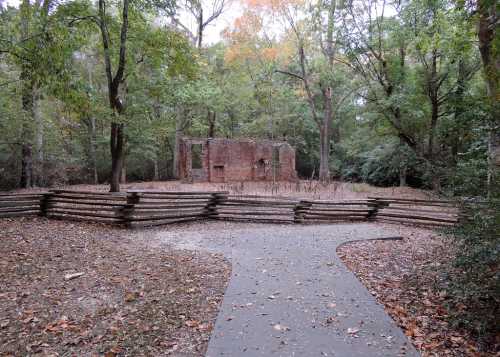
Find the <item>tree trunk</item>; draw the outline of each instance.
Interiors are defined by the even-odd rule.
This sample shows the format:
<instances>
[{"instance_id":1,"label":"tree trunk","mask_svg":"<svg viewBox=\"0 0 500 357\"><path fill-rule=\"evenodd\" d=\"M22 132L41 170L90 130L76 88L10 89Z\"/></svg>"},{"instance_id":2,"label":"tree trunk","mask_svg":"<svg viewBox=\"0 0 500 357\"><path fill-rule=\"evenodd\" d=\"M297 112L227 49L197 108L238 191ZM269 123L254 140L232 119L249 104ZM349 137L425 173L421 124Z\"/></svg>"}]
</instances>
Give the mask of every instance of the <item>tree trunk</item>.
<instances>
[{"instance_id":1,"label":"tree trunk","mask_svg":"<svg viewBox=\"0 0 500 357\"><path fill-rule=\"evenodd\" d=\"M127 175L126 160L124 156L121 172L120 177L120 184L126 184L127 182Z\"/></svg>"},{"instance_id":2,"label":"tree trunk","mask_svg":"<svg viewBox=\"0 0 500 357\"><path fill-rule=\"evenodd\" d=\"M402 163L400 163L399 170L399 187L406 187L407 185L407 172L406 165L405 165Z\"/></svg>"},{"instance_id":3,"label":"tree trunk","mask_svg":"<svg viewBox=\"0 0 500 357\"><path fill-rule=\"evenodd\" d=\"M159 173L159 165L158 154L153 161L154 169L154 174L153 179L154 181L158 181L160 180Z\"/></svg>"},{"instance_id":4,"label":"tree trunk","mask_svg":"<svg viewBox=\"0 0 500 357\"><path fill-rule=\"evenodd\" d=\"M333 70L333 65L335 54L335 49L333 35L335 26L335 22L336 0L330 0L330 5L328 9L328 18L326 38L326 56L328 60L329 66Z\"/></svg>"},{"instance_id":5,"label":"tree trunk","mask_svg":"<svg viewBox=\"0 0 500 357\"><path fill-rule=\"evenodd\" d=\"M89 182L94 184L98 184L97 160L96 157L96 124L95 119L92 115L91 117L87 119L88 131L88 166Z\"/></svg>"},{"instance_id":6,"label":"tree trunk","mask_svg":"<svg viewBox=\"0 0 500 357\"><path fill-rule=\"evenodd\" d=\"M433 161L434 150L435 140L435 135L436 127L438 119L438 113L439 107L438 103L437 98L432 98L431 103L431 120L429 130L428 149L427 154L429 161Z\"/></svg>"},{"instance_id":7,"label":"tree trunk","mask_svg":"<svg viewBox=\"0 0 500 357\"><path fill-rule=\"evenodd\" d=\"M320 182L325 184L329 182L330 178L329 165L329 145L326 133L324 127L320 129L320 157L319 178Z\"/></svg>"},{"instance_id":8,"label":"tree trunk","mask_svg":"<svg viewBox=\"0 0 500 357\"><path fill-rule=\"evenodd\" d=\"M120 192L120 181L121 177L124 158L124 145L123 124L115 123L111 123L111 150L112 166L110 188L110 192Z\"/></svg>"},{"instance_id":9,"label":"tree trunk","mask_svg":"<svg viewBox=\"0 0 500 357\"><path fill-rule=\"evenodd\" d=\"M216 112L211 110L208 110L207 119L208 117L208 126L209 124L208 131L208 136L209 138L213 138L215 137L216 121Z\"/></svg>"},{"instance_id":10,"label":"tree trunk","mask_svg":"<svg viewBox=\"0 0 500 357\"><path fill-rule=\"evenodd\" d=\"M399 137L399 186L404 188L407 184L407 167L406 156L404 152L405 145L406 145L403 139Z\"/></svg>"},{"instance_id":11,"label":"tree trunk","mask_svg":"<svg viewBox=\"0 0 500 357\"><path fill-rule=\"evenodd\" d=\"M44 125L41 110L40 100L40 96L37 90L34 91L33 106L34 107L33 111L35 126L35 145L36 159L34 167L34 182L38 186L42 187L45 185L43 165L44 165L44 155L43 151L44 135Z\"/></svg>"},{"instance_id":12,"label":"tree trunk","mask_svg":"<svg viewBox=\"0 0 500 357\"><path fill-rule=\"evenodd\" d=\"M167 135L165 138L165 153L169 153L171 155L165 155L165 166L166 170L165 172L166 178L172 178L173 176L173 168L174 150L168 137Z\"/></svg>"},{"instance_id":13,"label":"tree trunk","mask_svg":"<svg viewBox=\"0 0 500 357\"><path fill-rule=\"evenodd\" d=\"M408 169L408 165L406 161L406 156L403 152L407 145L418 157L417 147L415 143L412 138L404 134L403 131L399 131L398 138L399 136L399 187L404 187L407 185ZM395 107L393 111L394 119L394 123L396 123L397 127L401 128L401 111L399 107Z\"/></svg>"},{"instance_id":14,"label":"tree trunk","mask_svg":"<svg viewBox=\"0 0 500 357\"><path fill-rule=\"evenodd\" d=\"M28 63L23 63L19 79L20 79L22 86L21 93L22 107L24 114L22 129L21 168L20 184L21 188L29 188L33 186L33 150L32 146L33 134L33 130L32 126L34 114L33 99L34 84ZM26 39L29 37L30 31L30 16L31 12L29 0L23 0L20 7L21 21L21 36Z\"/></svg>"},{"instance_id":15,"label":"tree trunk","mask_svg":"<svg viewBox=\"0 0 500 357\"><path fill-rule=\"evenodd\" d=\"M479 48L481 55L491 109L490 112L491 116L490 133L488 137L488 195L491 197L500 195L499 183L500 159L500 104L498 100L500 96L499 90L500 74L500 49L494 45L497 37L496 31L498 18L497 5L495 1L483 0L477 1L477 10L479 15L478 30Z\"/></svg>"},{"instance_id":16,"label":"tree trunk","mask_svg":"<svg viewBox=\"0 0 500 357\"><path fill-rule=\"evenodd\" d=\"M431 107L431 120L429 130L428 146L427 155L429 160L433 161L434 150L435 132L439 114L439 107L438 94L439 90L438 86L437 63L437 50L433 48L432 57L432 61L430 73L427 78L428 93L428 97L430 101Z\"/></svg>"},{"instance_id":17,"label":"tree trunk","mask_svg":"<svg viewBox=\"0 0 500 357\"><path fill-rule=\"evenodd\" d=\"M198 25L197 32L197 48L200 50L202 48L203 34L204 27L203 20L203 10L201 6L200 4L200 6L199 13L197 21L198 22L197 27Z\"/></svg>"},{"instance_id":18,"label":"tree trunk","mask_svg":"<svg viewBox=\"0 0 500 357\"><path fill-rule=\"evenodd\" d=\"M128 16L129 0L123 0L122 17L122 21L120 33L119 57L117 69L113 77L111 58L110 41L108 29L106 22L107 17L105 9L106 7L105 0L98 0L99 16L99 26L101 31L106 75L108 88L108 98L110 107L113 111L114 115L121 115L125 112L125 107L119 93L122 87L125 87L126 46L128 27ZM125 154L124 149L125 144L124 123L119 122L111 121L110 146L112 164L110 188L110 192L120 192L120 181Z\"/></svg>"},{"instance_id":19,"label":"tree trunk","mask_svg":"<svg viewBox=\"0 0 500 357\"><path fill-rule=\"evenodd\" d=\"M43 153L41 149L43 142L43 125L37 111L35 98L40 81L38 75L42 75L29 59L38 55L38 50L41 43L37 39L39 33L44 33L52 0L37 1L32 5L29 0L22 0L19 8L21 41L23 50L29 51L28 60L23 59L20 76L19 78L22 86L21 92L22 106L25 116L22 128L22 145L21 172L20 185L24 188L32 187L35 182L35 173L33 167L33 143L35 145L37 164L42 165ZM36 128L36 134L33 132Z\"/></svg>"},{"instance_id":20,"label":"tree trunk","mask_svg":"<svg viewBox=\"0 0 500 357\"><path fill-rule=\"evenodd\" d=\"M33 186L33 176L32 153L32 145L29 143L22 143L22 154L21 171L20 186L23 188L29 188Z\"/></svg>"},{"instance_id":21,"label":"tree trunk","mask_svg":"<svg viewBox=\"0 0 500 357\"><path fill-rule=\"evenodd\" d=\"M322 128L320 130L320 142L321 147L320 154L320 159L319 180L324 184L330 183L330 170L329 166L330 156L330 140L332 120L333 111L332 108L332 90L329 86L325 88L322 88L322 92L324 104L324 112L322 124ZM335 54L335 48L333 35L335 27L335 22L336 0L331 0L328 10L328 20L326 38L326 55L330 69L333 71L333 66ZM335 135L338 140L339 137L338 126L335 124Z\"/></svg>"},{"instance_id":22,"label":"tree trunk","mask_svg":"<svg viewBox=\"0 0 500 357\"><path fill-rule=\"evenodd\" d=\"M454 128L451 147L452 160L451 164L456 166L458 159L458 154L461 148L462 132L461 126L458 124L459 116L463 111L464 107L463 103L466 77L465 70L466 70L464 60L460 59L458 64L457 83L455 91L453 95L453 103L454 107L453 114L453 119L456 124Z\"/></svg>"},{"instance_id":23,"label":"tree trunk","mask_svg":"<svg viewBox=\"0 0 500 357\"><path fill-rule=\"evenodd\" d=\"M180 143L183 136L184 124L184 109L179 106L177 111L176 124L174 144L173 159L173 176L175 179L179 179L180 151Z\"/></svg>"},{"instance_id":24,"label":"tree trunk","mask_svg":"<svg viewBox=\"0 0 500 357\"><path fill-rule=\"evenodd\" d=\"M22 91L22 106L24 114L22 129L22 146L21 173L20 184L21 188L28 188L32 187L34 183L33 176L33 147L32 143L33 137L33 120L34 114L33 91L33 86L28 74L22 71L21 76L23 82Z\"/></svg>"},{"instance_id":25,"label":"tree trunk","mask_svg":"<svg viewBox=\"0 0 500 357\"><path fill-rule=\"evenodd\" d=\"M87 126L88 138L88 153L87 160L88 182L92 184L98 184L97 159L96 153L97 149L96 119L91 113L90 104L89 104L86 120L83 120ZM92 74L94 69L94 65L91 61L87 61L87 67L88 81L89 85L92 90L94 89L93 80ZM88 95L88 99L89 103L91 103L90 93Z\"/></svg>"},{"instance_id":26,"label":"tree trunk","mask_svg":"<svg viewBox=\"0 0 500 357\"><path fill-rule=\"evenodd\" d=\"M331 93L331 88L329 87L322 90L323 94L324 104L324 114L322 122L320 128L320 159L319 178L320 182L324 183L328 183L330 180L329 159L330 153L330 128L332 112Z\"/></svg>"},{"instance_id":27,"label":"tree trunk","mask_svg":"<svg viewBox=\"0 0 500 357\"><path fill-rule=\"evenodd\" d=\"M335 144L340 144L341 140L340 129L340 123L338 119L332 118L332 126L331 135L332 139Z\"/></svg>"}]
</instances>

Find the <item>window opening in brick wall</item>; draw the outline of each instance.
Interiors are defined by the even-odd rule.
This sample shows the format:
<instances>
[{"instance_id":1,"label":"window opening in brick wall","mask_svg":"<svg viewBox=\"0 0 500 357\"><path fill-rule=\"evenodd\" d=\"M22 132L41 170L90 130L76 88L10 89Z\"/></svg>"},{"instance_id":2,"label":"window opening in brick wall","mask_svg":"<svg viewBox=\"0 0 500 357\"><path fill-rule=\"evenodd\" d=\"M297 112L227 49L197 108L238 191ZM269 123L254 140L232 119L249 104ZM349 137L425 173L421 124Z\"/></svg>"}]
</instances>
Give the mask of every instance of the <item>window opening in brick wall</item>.
<instances>
[{"instance_id":1,"label":"window opening in brick wall","mask_svg":"<svg viewBox=\"0 0 500 357\"><path fill-rule=\"evenodd\" d=\"M192 169L201 169L202 167L202 144L192 144L191 148L192 162Z\"/></svg>"},{"instance_id":2,"label":"window opening in brick wall","mask_svg":"<svg viewBox=\"0 0 500 357\"><path fill-rule=\"evenodd\" d=\"M223 178L224 176L224 166L222 165L214 165L214 176L218 178Z\"/></svg>"}]
</instances>

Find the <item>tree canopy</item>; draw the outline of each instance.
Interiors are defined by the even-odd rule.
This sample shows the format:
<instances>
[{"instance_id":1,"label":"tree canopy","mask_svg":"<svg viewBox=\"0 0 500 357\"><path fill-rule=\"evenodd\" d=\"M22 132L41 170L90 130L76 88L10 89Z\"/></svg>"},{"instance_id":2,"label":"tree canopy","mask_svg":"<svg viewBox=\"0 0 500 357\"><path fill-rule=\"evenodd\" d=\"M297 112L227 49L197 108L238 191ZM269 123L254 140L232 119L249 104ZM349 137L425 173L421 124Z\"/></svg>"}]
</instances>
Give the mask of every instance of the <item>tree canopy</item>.
<instances>
[{"instance_id":1,"label":"tree canopy","mask_svg":"<svg viewBox=\"0 0 500 357\"><path fill-rule=\"evenodd\" d=\"M61 183L110 182L112 191L119 190L119 181L176 178L178 142L182 134L203 137L249 137L287 140L297 150L297 166L300 177L360 181L378 185L407 185L437 189L455 194L487 195L498 177L499 143L498 89L499 47L496 31L497 5L487 0L470 3L442 0L413 0L402 2L355 0L348 2L333 0L246 0L236 4L241 12L213 44L206 41L206 32L233 3L225 1L187 1L183 3L144 0L43 2L22 1L17 6L1 5L0 46L0 185L4 188L43 186ZM194 30L186 25L189 18L195 23Z\"/></svg>"}]
</instances>

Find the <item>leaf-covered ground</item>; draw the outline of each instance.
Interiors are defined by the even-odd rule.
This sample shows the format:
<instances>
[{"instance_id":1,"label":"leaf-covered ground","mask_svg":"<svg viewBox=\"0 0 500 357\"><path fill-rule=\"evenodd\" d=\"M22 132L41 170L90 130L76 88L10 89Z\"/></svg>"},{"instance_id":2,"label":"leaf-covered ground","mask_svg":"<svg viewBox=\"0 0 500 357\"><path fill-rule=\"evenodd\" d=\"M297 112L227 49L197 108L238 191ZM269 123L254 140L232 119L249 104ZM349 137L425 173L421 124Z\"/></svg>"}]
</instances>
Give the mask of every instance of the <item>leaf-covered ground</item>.
<instances>
[{"instance_id":1,"label":"leaf-covered ground","mask_svg":"<svg viewBox=\"0 0 500 357\"><path fill-rule=\"evenodd\" d=\"M449 318L449 311L458 311L468 308L447 293L447 286L449 279L446 274L453 274L453 269L449 266L453 258L452 240L431 230L404 227L399 228L403 240L353 242L339 247L338 253L341 258L385 308L392 317L403 329L424 357L459 356L498 356L498 345L481 346L466 330L456 327Z\"/></svg>"},{"instance_id":2,"label":"leaf-covered ground","mask_svg":"<svg viewBox=\"0 0 500 357\"><path fill-rule=\"evenodd\" d=\"M0 219L0 355L97 356L159 356L163 355L192 356L203 356L230 272L229 264L219 255L172 250L144 245L142 240L134 241L134 232L97 225L32 218Z\"/></svg>"}]
</instances>

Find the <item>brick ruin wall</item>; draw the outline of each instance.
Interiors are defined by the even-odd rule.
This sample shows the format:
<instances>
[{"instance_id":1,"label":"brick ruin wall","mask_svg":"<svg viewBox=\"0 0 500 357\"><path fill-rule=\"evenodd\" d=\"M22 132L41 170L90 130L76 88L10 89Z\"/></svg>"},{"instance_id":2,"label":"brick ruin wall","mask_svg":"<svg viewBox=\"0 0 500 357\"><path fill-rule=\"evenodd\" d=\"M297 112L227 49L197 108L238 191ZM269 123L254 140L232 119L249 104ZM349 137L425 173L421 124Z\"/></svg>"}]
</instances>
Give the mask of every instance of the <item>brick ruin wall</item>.
<instances>
[{"instance_id":1,"label":"brick ruin wall","mask_svg":"<svg viewBox=\"0 0 500 357\"><path fill-rule=\"evenodd\" d=\"M220 182L243 181L270 181L274 179L278 181L291 181L297 178L295 167L295 151L288 143L272 141L257 141L246 139L235 140L229 139L200 139L184 138L181 142L180 149L179 172L181 180L185 182ZM196 162L193 166L193 157ZM198 151L194 156L193 151Z\"/></svg>"}]
</instances>

